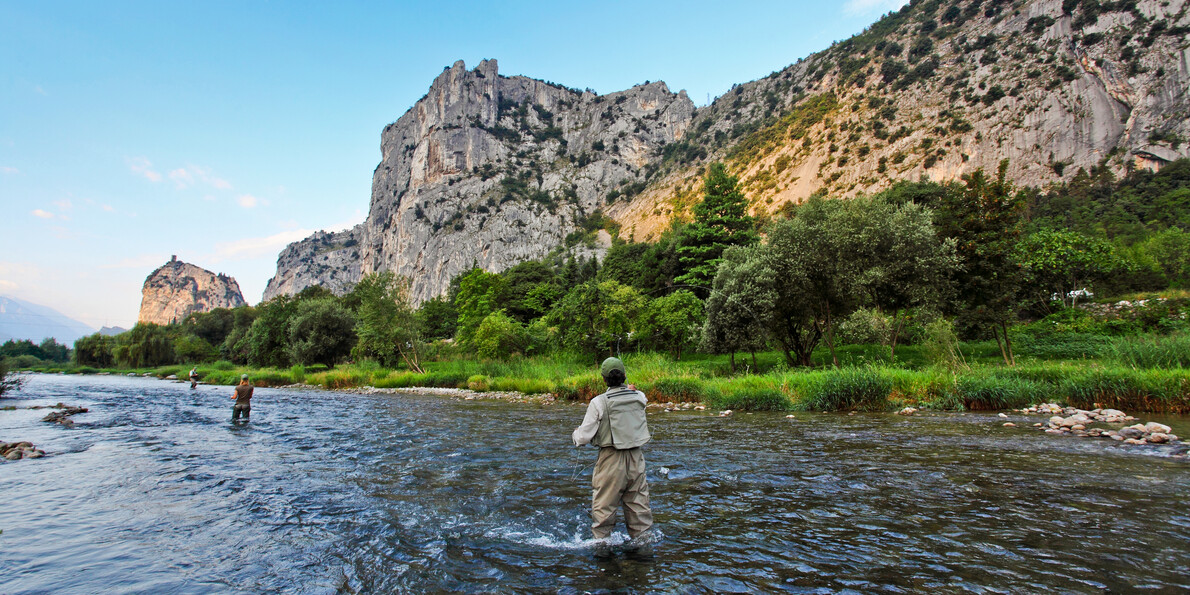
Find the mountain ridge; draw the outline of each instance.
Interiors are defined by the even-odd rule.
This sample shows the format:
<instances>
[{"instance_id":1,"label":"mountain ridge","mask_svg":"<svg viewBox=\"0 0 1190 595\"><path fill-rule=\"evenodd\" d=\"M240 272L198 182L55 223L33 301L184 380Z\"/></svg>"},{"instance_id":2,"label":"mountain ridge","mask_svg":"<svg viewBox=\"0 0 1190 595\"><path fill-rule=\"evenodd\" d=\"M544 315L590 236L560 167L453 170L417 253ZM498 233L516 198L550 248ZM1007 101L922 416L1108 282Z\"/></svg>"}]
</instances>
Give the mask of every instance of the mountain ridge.
<instances>
[{"instance_id":1,"label":"mountain ridge","mask_svg":"<svg viewBox=\"0 0 1190 595\"><path fill-rule=\"evenodd\" d=\"M451 277L475 265L494 271L575 246L574 235L597 210L612 217L624 239L653 239L698 200L703 167L720 159L740 178L754 215L767 215L818 192L840 199L878 191L900 180L952 181L979 168L992 171L1007 158L1009 179L1020 185L1043 186L1069 179L1077 170L1104 166L1120 174L1138 167L1154 168L1190 154L1190 24L1185 1L1040 0L1004 2L924 0L890 13L861 33L758 80L744 83L697 111L687 97L655 81L601 96L524 77L503 77L491 59L468 71L460 60L437 77L426 95L382 133L382 158L374 173L371 207L366 221L346 232L314 235L284 249L264 299L318 284L343 293L363 274L386 269L410 277L415 302L444 293Z\"/></svg>"}]
</instances>

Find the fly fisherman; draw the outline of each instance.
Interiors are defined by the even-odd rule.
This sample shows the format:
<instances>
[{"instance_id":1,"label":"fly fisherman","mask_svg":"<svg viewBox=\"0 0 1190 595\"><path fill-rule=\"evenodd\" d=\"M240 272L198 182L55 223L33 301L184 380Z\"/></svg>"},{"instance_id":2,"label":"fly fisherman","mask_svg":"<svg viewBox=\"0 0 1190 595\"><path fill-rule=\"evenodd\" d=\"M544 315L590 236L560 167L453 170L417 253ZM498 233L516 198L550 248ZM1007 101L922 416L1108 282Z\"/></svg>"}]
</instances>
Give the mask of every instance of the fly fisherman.
<instances>
[{"instance_id":1,"label":"fly fisherman","mask_svg":"<svg viewBox=\"0 0 1190 595\"><path fill-rule=\"evenodd\" d=\"M651 545L644 536L653 525L644 458L641 448L650 438L646 418L646 396L641 392L626 386L626 368L620 359L612 357L601 363L601 374L608 387L606 392L595 397L590 401L583 423L571 435L576 447L590 443L600 448L592 477L593 495L591 515L593 536L600 541L596 548L596 556L606 556L611 553L606 541L616 524L616 509L622 505L628 534L632 541L625 550L644 556L652 555Z\"/></svg>"}]
</instances>

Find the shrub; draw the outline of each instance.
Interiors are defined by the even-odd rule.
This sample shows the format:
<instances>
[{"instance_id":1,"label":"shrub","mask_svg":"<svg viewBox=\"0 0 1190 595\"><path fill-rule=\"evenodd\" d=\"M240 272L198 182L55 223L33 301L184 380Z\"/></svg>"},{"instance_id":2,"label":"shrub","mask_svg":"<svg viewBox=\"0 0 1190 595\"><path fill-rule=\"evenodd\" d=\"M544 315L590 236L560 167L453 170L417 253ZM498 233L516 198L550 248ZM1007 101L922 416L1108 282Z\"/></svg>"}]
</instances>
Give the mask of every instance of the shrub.
<instances>
[{"instance_id":1,"label":"shrub","mask_svg":"<svg viewBox=\"0 0 1190 595\"><path fill-rule=\"evenodd\" d=\"M605 391L606 385L601 376L596 373L567 377L555 387L555 396L560 399L575 401L587 401Z\"/></svg>"},{"instance_id":2,"label":"shrub","mask_svg":"<svg viewBox=\"0 0 1190 595\"><path fill-rule=\"evenodd\" d=\"M294 383L305 383L305 374L306 374L304 366L298 364L290 367L290 372L291 378Z\"/></svg>"},{"instance_id":3,"label":"shrub","mask_svg":"<svg viewBox=\"0 0 1190 595\"><path fill-rule=\"evenodd\" d=\"M653 382L651 387L644 391L648 396L650 401L699 402L703 400L706 391L704 383L695 377L662 377Z\"/></svg>"},{"instance_id":4,"label":"shrub","mask_svg":"<svg viewBox=\"0 0 1190 595\"><path fill-rule=\"evenodd\" d=\"M490 386L490 380L487 376L481 375L474 375L467 379L467 388L474 391L485 392L489 390Z\"/></svg>"}]
</instances>

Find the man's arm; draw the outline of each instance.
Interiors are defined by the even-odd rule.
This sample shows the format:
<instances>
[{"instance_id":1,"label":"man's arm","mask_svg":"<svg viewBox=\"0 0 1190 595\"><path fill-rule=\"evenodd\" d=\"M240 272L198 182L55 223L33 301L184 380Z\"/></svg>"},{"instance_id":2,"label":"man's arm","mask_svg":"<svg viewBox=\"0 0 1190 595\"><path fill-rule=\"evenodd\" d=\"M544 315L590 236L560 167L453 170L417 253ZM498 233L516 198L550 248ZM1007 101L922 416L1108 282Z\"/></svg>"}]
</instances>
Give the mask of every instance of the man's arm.
<instances>
[{"instance_id":1,"label":"man's arm","mask_svg":"<svg viewBox=\"0 0 1190 595\"><path fill-rule=\"evenodd\" d=\"M598 430L601 419L604 413L604 409L605 403L603 398L595 397L589 404L586 414L582 423L572 434L572 439L576 447L588 444L594 437Z\"/></svg>"}]
</instances>

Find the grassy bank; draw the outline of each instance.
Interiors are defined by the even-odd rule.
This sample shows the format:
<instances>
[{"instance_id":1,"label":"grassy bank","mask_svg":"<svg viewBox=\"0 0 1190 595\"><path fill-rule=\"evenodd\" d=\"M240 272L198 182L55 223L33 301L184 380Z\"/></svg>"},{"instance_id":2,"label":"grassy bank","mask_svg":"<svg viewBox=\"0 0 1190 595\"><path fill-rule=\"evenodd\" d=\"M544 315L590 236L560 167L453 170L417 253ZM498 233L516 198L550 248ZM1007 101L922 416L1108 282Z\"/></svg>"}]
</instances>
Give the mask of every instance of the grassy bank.
<instances>
[{"instance_id":1,"label":"grassy bank","mask_svg":"<svg viewBox=\"0 0 1190 595\"><path fill-rule=\"evenodd\" d=\"M1178 366L1177 351L1165 343L1149 349L1139 343L1122 350L1118 358L1078 360L1025 359L1013 368L995 364L995 345L968 346L970 364L954 372L927 366L912 348L899 349L897 362L889 363L879 347L862 346L840 350L844 364L839 368L786 369L778 353L758 353L754 369L751 358L737 358L737 373L732 375L728 358L706 356L677 361L658 354L625 355L631 380L655 402L700 402L719 410L889 411L908 406L940 410L992 410L1022 407L1047 400L1085 408L1110 407L1133 412L1190 413L1190 369ZM251 369L224 362L199 366L203 383L232 386L246 372L257 387L308 384L335 390L367 386L382 388L423 387L467 388L479 391L514 391L528 394L551 393L564 400L585 401L605 388L594 364L581 359L529 358L505 362L468 360L428 362L424 373L387 369L370 362L333 368L296 366L286 369ZM163 378L172 375L185 379L189 366L170 366L139 370L105 370L67 367L42 370L75 373L149 374Z\"/></svg>"}]
</instances>

